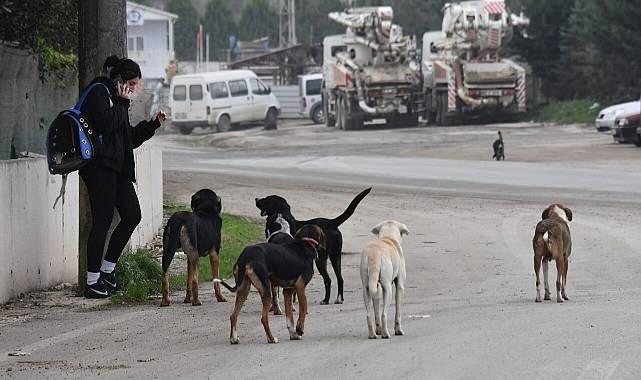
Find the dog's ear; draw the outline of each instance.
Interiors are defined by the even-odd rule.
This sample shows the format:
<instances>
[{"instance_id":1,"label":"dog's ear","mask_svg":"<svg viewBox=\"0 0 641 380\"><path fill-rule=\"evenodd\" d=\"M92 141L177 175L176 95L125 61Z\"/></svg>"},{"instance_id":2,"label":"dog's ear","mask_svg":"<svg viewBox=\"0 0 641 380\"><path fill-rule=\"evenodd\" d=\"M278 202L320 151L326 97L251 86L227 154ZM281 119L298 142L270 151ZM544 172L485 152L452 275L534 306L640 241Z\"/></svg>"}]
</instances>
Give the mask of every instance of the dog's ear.
<instances>
[{"instance_id":1,"label":"dog's ear","mask_svg":"<svg viewBox=\"0 0 641 380\"><path fill-rule=\"evenodd\" d=\"M549 215L551 207L549 207L545 209L542 214L542 220L548 219L549 217Z\"/></svg>"},{"instance_id":2,"label":"dog's ear","mask_svg":"<svg viewBox=\"0 0 641 380\"><path fill-rule=\"evenodd\" d=\"M570 209L566 207L562 207L565 212L568 219L568 221L572 221L573 217L573 213L572 213L571 209Z\"/></svg>"},{"instance_id":3,"label":"dog's ear","mask_svg":"<svg viewBox=\"0 0 641 380\"><path fill-rule=\"evenodd\" d=\"M409 235L410 231L406 225L401 223L399 225L399 230L401 234L401 236L405 235Z\"/></svg>"},{"instance_id":4,"label":"dog's ear","mask_svg":"<svg viewBox=\"0 0 641 380\"><path fill-rule=\"evenodd\" d=\"M383 225L383 223L379 223L379 224L372 228L371 233L377 236L378 236Z\"/></svg>"}]
</instances>

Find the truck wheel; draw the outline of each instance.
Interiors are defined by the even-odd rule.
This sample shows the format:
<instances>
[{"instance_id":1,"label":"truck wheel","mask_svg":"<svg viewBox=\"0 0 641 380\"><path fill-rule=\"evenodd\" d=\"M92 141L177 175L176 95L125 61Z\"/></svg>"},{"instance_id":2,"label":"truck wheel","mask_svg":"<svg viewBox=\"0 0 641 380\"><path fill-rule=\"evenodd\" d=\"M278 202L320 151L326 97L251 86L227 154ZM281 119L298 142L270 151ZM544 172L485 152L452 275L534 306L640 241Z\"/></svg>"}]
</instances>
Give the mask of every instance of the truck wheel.
<instances>
[{"instance_id":1,"label":"truck wheel","mask_svg":"<svg viewBox=\"0 0 641 380\"><path fill-rule=\"evenodd\" d=\"M188 135L192 133L193 129L194 128L189 126L183 125L182 126L178 126L179 132L184 135Z\"/></svg>"},{"instance_id":2,"label":"truck wheel","mask_svg":"<svg viewBox=\"0 0 641 380\"><path fill-rule=\"evenodd\" d=\"M328 127L335 127L336 125L336 117L335 115L331 115L329 111L329 102L325 96L323 96L323 107L325 118L325 126Z\"/></svg>"},{"instance_id":3,"label":"truck wheel","mask_svg":"<svg viewBox=\"0 0 641 380\"><path fill-rule=\"evenodd\" d=\"M437 96L437 108L436 121L437 125L442 126L448 126L452 125L452 121L453 121L452 117L447 115L448 111L448 96L447 92L443 92Z\"/></svg>"},{"instance_id":4,"label":"truck wheel","mask_svg":"<svg viewBox=\"0 0 641 380\"><path fill-rule=\"evenodd\" d=\"M323 124L325 123L326 115L323 105L318 105L312 110L311 115L312 113L312 119L315 124Z\"/></svg>"},{"instance_id":5,"label":"truck wheel","mask_svg":"<svg viewBox=\"0 0 641 380\"><path fill-rule=\"evenodd\" d=\"M232 129L230 128L232 127L230 117L227 115L222 115L219 120L217 128L218 133L219 132L227 132Z\"/></svg>"},{"instance_id":6,"label":"truck wheel","mask_svg":"<svg viewBox=\"0 0 641 380\"><path fill-rule=\"evenodd\" d=\"M344 116L345 112L343 108L343 102L342 97L338 97L336 101L337 115L337 128L340 130L344 129L345 116L344 118Z\"/></svg>"},{"instance_id":7,"label":"truck wheel","mask_svg":"<svg viewBox=\"0 0 641 380\"><path fill-rule=\"evenodd\" d=\"M277 129L278 119L278 111L274 108L270 108L267 113L264 124L264 129L267 130L275 130Z\"/></svg>"},{"instance_id":8,"label":"truck wheel","mask_svg":"<svg viewBox=\"0 0 641 380\"><path fill-rule=\"evenodd\" d=\"M347 131L348 130L354 130L354 120L351 114L350 113L350 108L348 107L347 100L344 96L341 102L341 106L342 112L341 112L343 124L343 129Z\"/></svg>"}]
</instances>

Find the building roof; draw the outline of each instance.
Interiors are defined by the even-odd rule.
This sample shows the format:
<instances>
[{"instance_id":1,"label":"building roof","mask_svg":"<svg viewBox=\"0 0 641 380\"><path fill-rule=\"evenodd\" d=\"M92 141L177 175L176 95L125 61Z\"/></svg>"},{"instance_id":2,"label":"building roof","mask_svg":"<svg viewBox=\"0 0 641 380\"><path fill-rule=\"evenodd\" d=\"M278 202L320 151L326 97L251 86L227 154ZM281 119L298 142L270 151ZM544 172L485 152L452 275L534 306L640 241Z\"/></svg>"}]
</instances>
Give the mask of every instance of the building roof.
<instances>
[{"instance_id":1,"label":"building roof","mask_svg":"<svg viewBox=\"0 0 641 380\"><path fill-rule=\"evenodd\" d=\"M178 18L178 15L158 9L143 5L133 2L127 0L127 11L133 8L143 10L146 14L150 13L160 19L172 19L174 20Z\"/></svg>"}]
</instances>

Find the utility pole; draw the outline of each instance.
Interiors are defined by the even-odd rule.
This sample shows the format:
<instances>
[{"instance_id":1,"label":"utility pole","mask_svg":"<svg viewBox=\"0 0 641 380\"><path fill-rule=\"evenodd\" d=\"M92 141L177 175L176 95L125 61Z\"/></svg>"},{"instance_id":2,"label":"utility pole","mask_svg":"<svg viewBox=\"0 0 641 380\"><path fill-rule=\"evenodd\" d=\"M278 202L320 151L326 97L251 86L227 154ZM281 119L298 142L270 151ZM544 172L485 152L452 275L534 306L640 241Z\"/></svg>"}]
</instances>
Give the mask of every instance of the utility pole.
<instances>
[{"instance_id":1,"label":"utility pole","mask_svg":"<svg viewBox=\"0 0 641 380\"><path fill-rule=\"evenodd\" d=\"M127 48L126 0L92 0L92 1L78 1L79 51L79 93L97 76L103 75L103 64L108 56L115 55L122 57L126 56ZM79 294L83 294L86 281L87 263L86 250L87 242L91 227L91 213L88 192L82 180L80 180L79 229L79 242L78 289Z\"/></svg>"},{"instance_id":2,"label":"utility pole","mask_svg":"<svg viewBox=\"0 0 641 380\"><path fill-rule=\"evenodd\" d=\"M280 0L280 9L279 13L280 17L279 32L279 47L285 47L291 46L297 44L296 30L295 9L295 0Z\"/></svg>"}]
</instances>

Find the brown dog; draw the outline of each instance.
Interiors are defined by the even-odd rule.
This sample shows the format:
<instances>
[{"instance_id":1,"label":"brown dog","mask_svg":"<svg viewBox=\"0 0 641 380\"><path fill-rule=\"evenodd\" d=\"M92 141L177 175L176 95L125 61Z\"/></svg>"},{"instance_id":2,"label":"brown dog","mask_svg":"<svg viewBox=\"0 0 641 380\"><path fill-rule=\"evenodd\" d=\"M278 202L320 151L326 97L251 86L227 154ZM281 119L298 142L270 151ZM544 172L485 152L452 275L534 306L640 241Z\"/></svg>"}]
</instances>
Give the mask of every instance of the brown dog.
<instances>
[{"instance_id":1,"label":"brown dog","mask_svg":"<svg viewBox=\"0 0 641 380\"><path fill-rule=\"evenodd\" d=\"M568 208L560 204L552 204L542 212L542 220L537 224L533 240L534 256L534 266L536 277L536 287L537 291L536 302L541 302L540 283L540 269L542 263L545 285L545 300L550 300L550 293L548 279L548 265L549 261L555 260L556 264L557 272L556 288L557 292L557 302L562 303L564 299L569 300L566 293L566 285L568 269L568 260L571 253L572 245L569 224L573 217L572 211Z\"/></svg>"}]
</instances>

